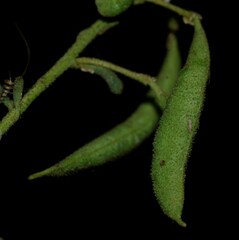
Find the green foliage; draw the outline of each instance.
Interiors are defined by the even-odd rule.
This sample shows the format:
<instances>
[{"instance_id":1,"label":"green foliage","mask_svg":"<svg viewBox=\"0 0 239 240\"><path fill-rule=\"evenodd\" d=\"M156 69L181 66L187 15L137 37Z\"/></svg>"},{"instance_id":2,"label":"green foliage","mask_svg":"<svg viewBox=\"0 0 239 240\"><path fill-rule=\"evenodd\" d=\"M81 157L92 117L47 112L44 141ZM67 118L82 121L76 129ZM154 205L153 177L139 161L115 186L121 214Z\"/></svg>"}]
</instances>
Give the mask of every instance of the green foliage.
<instances>
[{"instance_id":1,"label":"green foliage","mask_svg":"<svg viewBox=\"0 0 239 240\"><path fill-rule=\"evenodd\" d=\"M103 78L108 85L111 92L119 95L123 89L123 84L117 74L121 74L142 84L151 87L144 99L128 119L86 144L53 166L29 176L29 180L45 176L65 176L80 170L101 165L125 155L136 148L156 130L153 146L153 154L151 174L154 193L161 208L166 215L182 226L187 226L182 219L182 214L184 202L184 186L186 171L186 165L191 151L194 138L198 128L205 95L205 90L210 68L210 56L207 38L201 23L200 17L197 13L183 9L164 0L96 0L95 3L100 14L105 17L116 17L134 4L141 4L145 2L151 2L183 16L184 23L188 23L194 26L194 33L186 62L181 70L181 60L179 48L175 32L178 31L178 24L171 20L169 25L170 31L167 41L167 52L157 77L135 72L106 61L98 59L78 56L97 36L102 34L112 27L116 26L116 22L98 20L89 27L78 34L75 42L55 64L42 76L36 82L23 96L23 77L17 77L14 82L9 82L9 88L0 85L1 102L8 108L8 112L0 122L0 138L9 130L12 125L18 121L23 113L38 96L45 90L62 74L67 70L74 68L98 75ZM7 96L13 86L13 98ZM28 61L24 73L29 63L29 49L27 43Z\"/></svg>"},{"instance_id":2,"label":"green foliage","mask_svg":"<svg viewBox=\"0 0 239 240\"><path fill-rule=\"evenodd\" d=\"M137 109L129 118L106 133L87 144L55 165L47 169L29 176L29 179L32 179L44 176L62 176L86 168L97 166L120 157L131 151L141 144L148 136L152 134L158 124L159 116L158 110L152 102L145 101ZM177 74L180 68L180 56L176 36L171 32L167 41L167 46L168 50L160 73L157 82L161 87L162 85L169 96L172 91L173 87L177 78ZM146 95L153 96L155 92L151 91Z\"/></svg>"}]
</instances>

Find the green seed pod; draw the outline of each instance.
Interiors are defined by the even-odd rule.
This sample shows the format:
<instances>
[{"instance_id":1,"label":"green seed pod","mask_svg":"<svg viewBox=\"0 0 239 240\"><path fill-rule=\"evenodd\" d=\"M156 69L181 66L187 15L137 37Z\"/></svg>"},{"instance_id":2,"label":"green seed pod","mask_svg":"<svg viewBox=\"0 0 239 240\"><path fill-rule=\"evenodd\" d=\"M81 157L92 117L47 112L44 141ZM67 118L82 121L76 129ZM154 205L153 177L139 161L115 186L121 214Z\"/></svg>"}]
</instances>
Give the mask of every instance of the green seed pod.
<instances>
[{"instance_id":1,"label":"green seed pod","mask_svg":"<svg viewBox=\"0 0 239 240\"><path fill-rule=\"evenodd\" d=\"M152 165L152 176L153 188L157 199L161 207L165 214L182 226L187 226L181 219L184 201L184 187L186 163L190 153L194 137L198 128L200 116L204 101L206 84L209 76L210 60L210 56L207 38L203 28L199 19L196 16L194 24L194 34L186 63L182 70L180 71L178 80L173 92L169 99L160 122L160 127L157 129L153 145L154 151Z\"/></svg>"},{"instance_id":2,"label":"green seed pod","mask_svg":"<svg viewBox=\"0 0 239 240\"><path fill-rule=\"evenodd\" d=\"M130 7L132 5L133 1L134 0L95 0L95 3L97 7L98 12L103 16L108 17L114 17L120 14Z\"/></svg>"},{"instance_id":3,"label":"green seed pod","mask_svg":"<svg viewBox=\"0 0 239 240\"><path fill-rule=\"evenodd\" d=\"M93 65L83 65L81 68L82 71L85 71L90 73L99 75L100 76L104 79L108 86L111 92L115 94L121 94L123 90L123 83L116 73L107 68Z\"/></svg>"},{"instance_id":4,"label":"green seed pod","mask_svg":"<svg viewBox=\"0 0 239 240\"><path fill-rule=\"evenodd\" d=\"M22 76L18 76L20 77L16 77L13 88L13 96L14 106L16 107L20 104L22 97L24 83L23 78Z\"/></svg>"},{"instance_id":5,"label":"green seed pod","mask_svg":"<svg viewBox=\"0 0 239 240\"><path fill-rule=\"evenodd\" d=\"M158 110L153 103L147 101L142 103L128 119L111 130L92 141L70 155L63 160L49 168L29 176L30 180L44 176L63 176L81 169L97 166L105 163L122 156L131 151L141 144L146 138L150 136L157 127L160 115ZM174 84L178 75L172 74L172 72L178 72L181 66L173 63L180 62L179 60L180 56L177 43L177 39L173 34L168 39L168 51L161 71L171 71L168 73L161 73L157 81L159 85L163 84L167 90L169 95L171 92ZM151 97L154 92L150 91L149 96ZM166 76L168 77L161 77Z\"/></svg>"},{"instance_id":6,"label":"green seed pod","mask_svg":"<svg viewBox=\"0 0 239 240\"><path fill-rule=\"evenodd\" d=\"M170 33L167 40L166 47L167 49L167 53L164 59L164 61L161 67L157 77L157 82L159 83L160 87L164 93L167 97L171 95L175 82L178 77L178 74L181 67L181 56L176 36L174 33ZM154 95L153 91L150 91L149 95Z\"/></svg>"},{"instance_id":7,"label":"green seed pod","mask_svg":"<svg viewBox=\"0 0 239 240\"><path fill-rule=\"evenodd\" d=\"M155 107L150 103L141 104L134 114L124 122L115 127L111 130L97 138L92 141L70 155L60 162L53 166L41 172L31 175L28 179L32 179L44 176L63 176L81 169L89 168L95 166L101 165L109 161L120 157L135 148L148 136L149 136L156 127L159 119L159 115Z\"/></svg>"}]
</instances>

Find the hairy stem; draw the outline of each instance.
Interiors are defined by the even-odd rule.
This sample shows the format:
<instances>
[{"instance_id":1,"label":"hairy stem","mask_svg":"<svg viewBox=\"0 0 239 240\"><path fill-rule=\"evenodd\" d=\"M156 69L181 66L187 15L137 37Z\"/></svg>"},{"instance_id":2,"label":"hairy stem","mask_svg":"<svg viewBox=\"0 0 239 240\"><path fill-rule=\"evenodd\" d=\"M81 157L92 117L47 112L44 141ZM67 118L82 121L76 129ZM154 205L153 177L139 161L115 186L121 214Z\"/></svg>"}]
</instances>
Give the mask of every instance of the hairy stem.
<instances>
[{"instance_id":1,"label":"hairy stem","mask_svg":"<svg viewBox=\"0 0 239 240\"><path fill-rule=\"evenodd\" d=\"M42 77L40 77L30 90L23 97L19 106L14 108L10 111L5 116L0 123L0 134L2 135L7 132L12 125L17 122L21 115L40 94L45 90L65 71L70 67L71 67L74 62L76 57L97 37L97 35L101 34L110 28L116 25L116 22L110 23L104 21L98 20L88 28L84 30L79 33L75 42L59 60L55 63L53 67L46 72Z\"/></svg>"},{"instance_id":2,"label":"hairy stem","mask_svg":"<svg viewBox=\"0 0 239 240\"><path fill-rule=\"evenodd\" d=\"M84 71L84 66L88 65L92 65L99 66L110 69L111 70L126 76L139 82L145 85L148 85L153 90L155 94L159 104L162 109L165 107L166 103L166 99L165 95L161 89L156 83L156 78L148 75L146 74L135 72L109 62L102 60L94 58L80 57L82 58L77 58L75 62L72 66L75 68L80 68Z\"/></svg>"},{"instance_id":3,"label":"hairy stem","mask_svg":"<svg viewBox=\"0 0 239 240\"><path fill-rule=\"evenodd\" d=\"M201 19L201 17L198 13L188 10L182 8L172 4L164 0L135 0L134 5L135 3L135 5L144 3L149 2L153 3L157 5L159 5L182 16L185 23L193 25L193 18L194 20L195 16L199 16Z\"/></svg>"}]
</instances>

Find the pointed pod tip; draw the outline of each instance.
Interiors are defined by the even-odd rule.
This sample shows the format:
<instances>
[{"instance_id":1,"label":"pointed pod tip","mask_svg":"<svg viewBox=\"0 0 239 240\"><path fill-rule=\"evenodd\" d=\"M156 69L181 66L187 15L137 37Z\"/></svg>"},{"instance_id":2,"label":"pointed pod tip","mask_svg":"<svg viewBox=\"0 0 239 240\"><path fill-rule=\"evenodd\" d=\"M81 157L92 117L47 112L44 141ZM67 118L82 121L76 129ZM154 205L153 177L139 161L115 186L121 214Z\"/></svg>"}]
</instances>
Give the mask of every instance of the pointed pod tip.
<instances>
[{"instance_id":1,"label":"pointed pod tip","mask_svg":"<svg viewBox=\"0 0 239 240\"><path fill-rule=\"evenodd\" d=\"M32 173L29 177L28 175L28 180L33 180L37 178L44 177L42 176L46 176L46 171L39 171L41 172L37 172L33 174Z\"/></svg>"},{"instance_id":2,"label":"pointed pod tip","mask_svg":"<svg viewBox=\"0 0 239 240\"><path fill-rule=\"evenodd\" d=\"M33 180L39 177L35 175L37 174L33 174L27 177L29 178L26 179L30 180Z\"/></svg>"},{"instance_id":3,"label":"pointed pod tip","mask_svg":"<svg viewBox=\"0 0 239 240\"><path fill-rule=\"evenodd\" d=\"M187 225L180 217L179 219L175 219L176 222L182 227L187 227Z\"/></svg>"}]
</instances>

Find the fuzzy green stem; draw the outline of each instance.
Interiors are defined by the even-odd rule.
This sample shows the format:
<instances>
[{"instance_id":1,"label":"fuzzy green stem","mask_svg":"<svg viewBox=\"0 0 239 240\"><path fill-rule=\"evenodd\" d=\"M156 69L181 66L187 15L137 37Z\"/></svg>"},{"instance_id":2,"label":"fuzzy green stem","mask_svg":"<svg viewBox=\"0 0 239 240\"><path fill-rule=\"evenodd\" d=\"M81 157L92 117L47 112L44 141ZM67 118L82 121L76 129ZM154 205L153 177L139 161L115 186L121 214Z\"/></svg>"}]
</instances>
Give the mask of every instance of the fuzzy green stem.
<instances>
[{"instance_id":1,"label":"fuzzy green stem","mask_svg":"<svg viewBox=\"0 0 239 240\"><path fill-rule=\"evenodd\" d=\"M154 92L161 108L164 109L164 108L166 104L166 99L165 95L161 89L156 83L156 78L148 75L146 74L135 72L109 62L102 60L94 58L80 57L82 58L77 58L75 62L72 66L72 67L76 68L80 68L84 71L84 66L89 65L93 65L102 67L107 68L111 70L121 74L137 81L145 85L148 85Z\"/></svg>"},{"instance_id":2,"label":"fuzzy green stem","mask_svg":"<svg viewBox=\"0 0 239 240\"><path fill-rule=\"evenodd\" d=\"M157 5L159 5L178 14L182 16L185 23L193 25L193 18L194 20L195 16L199 16L201 19L201 17L198 13L188 10L182 8L172 4L163 0L135 0L134 5L135 3L135 5L144 3L149 2L153 3Z\"/></svg>"},{"instance_id":3,"label":"fuzzy green stem","mask_svg":"<svg viewBox=\"0 0 239 240\"><path fill-rule=\"evenodd\" d=\"M19 107L14 108L10 111L5 116L0 123L0 134L2 135L7 132L12 125L18 120L21 115L40 94L45 90L65 71L73 64L75 59L97 36L97 35L101 34L111 27L115 26L117 22L109 23L104 21L98 20L88 28L84 30L79 33L75 42L61 58L56 62L54 66L41 77L37 81L33 86L24 96Z\"/></svg>"}]
</instances>

